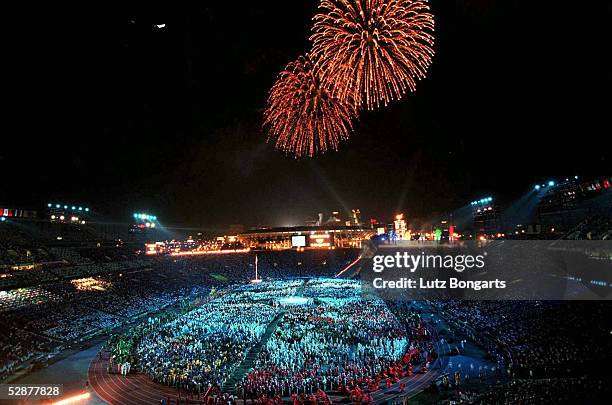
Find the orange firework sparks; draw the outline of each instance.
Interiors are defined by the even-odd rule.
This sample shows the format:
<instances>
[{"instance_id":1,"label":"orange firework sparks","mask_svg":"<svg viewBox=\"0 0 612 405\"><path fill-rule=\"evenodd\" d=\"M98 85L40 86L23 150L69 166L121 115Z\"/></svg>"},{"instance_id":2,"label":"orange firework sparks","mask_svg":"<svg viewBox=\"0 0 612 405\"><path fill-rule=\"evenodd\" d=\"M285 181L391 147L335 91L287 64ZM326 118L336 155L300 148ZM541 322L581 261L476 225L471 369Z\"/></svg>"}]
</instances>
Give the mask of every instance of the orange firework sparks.
<instances>
[{"instance_id":1,"label":"orange firework sparks","mask_svg":"<svg viewBox=\"0 0 612 405\"><path fill-rule=\"evenodd\" d=\"M358 107L364 106L370 110L400 98L409 90L414 92L417 80L424 78L434 53L433 42L434 20L426 0L322 0L319 8L323 10L314 17L313 34L310 39L313 43L313 56L317 58L325 83L333 83L333 94L343 99L352 98Z\"/></svg>"},{"instance_id":2,"label":"orange firework sparks","mask_svg":"<svg viewBox=\"0 0 612 405\"><path fill-rule=\"evenodd\" d=\"M269 95L266 109L264 113L264 126L268 131L268 140L274 140L276 148L293 154L297 157L310 156L332 149L337 150L339 142L348 138L352 128L352 119L356 117L354 105L348 102L349 98L345 98L343 102L332 96L330 90L322 84L319 72L308 54L288 64L280 74Z\"/></svg>"}]
</instances>

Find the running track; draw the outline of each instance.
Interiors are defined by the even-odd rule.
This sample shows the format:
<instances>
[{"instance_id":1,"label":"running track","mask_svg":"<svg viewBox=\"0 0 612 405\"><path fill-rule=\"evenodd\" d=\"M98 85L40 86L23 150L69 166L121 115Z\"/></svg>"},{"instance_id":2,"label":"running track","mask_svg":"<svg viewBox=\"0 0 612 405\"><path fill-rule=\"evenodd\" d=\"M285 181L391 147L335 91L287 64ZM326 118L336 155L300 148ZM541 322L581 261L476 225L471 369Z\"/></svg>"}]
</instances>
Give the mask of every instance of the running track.
<instances>
[{"instance_id":1,"label":"running track","mask_svg":"<svg viewBox=\"0 0 612 405\"><path fill-rule=\"evenodd\" d=\"M108 362L108 354L103 352L102 360L97 357L91 363L88 373L89 380L91 386L99 397L110 404L140 405L141 404L159 404L161 399L165 399L178 396L178 391L169 387L155 383L142 373L132 373L126 377L119 374L111 374L107 373L106 369Z\"/></svg>"},{"instance_id":2,"label":"running track","mask_svg":"<svg viewBox=\"0 0 612 405\"><path fill-rule=\"evenodd\" d=\"M88 375L91 387L100 398L110 404L121 405L159 404L161 400L170 397L174 399L178 396L178 391L167 386L155 383L142 373L132 373L127 376L107 373L106 369L108 362L108 353L104 352L101 360L97 355L90 365ZM411 377L403 379L402 382L406 383L406 387L402 395L415 395L426 387L440 374L439 370L432 370L425 374L416 374ZM399 382L388 389L381 390L374 393L374 399L376 403L381 403L398 396ZM341 398L331 395L334 402ZM183 393L182 398L185 398Z\"/></svg>"}]
</instances>

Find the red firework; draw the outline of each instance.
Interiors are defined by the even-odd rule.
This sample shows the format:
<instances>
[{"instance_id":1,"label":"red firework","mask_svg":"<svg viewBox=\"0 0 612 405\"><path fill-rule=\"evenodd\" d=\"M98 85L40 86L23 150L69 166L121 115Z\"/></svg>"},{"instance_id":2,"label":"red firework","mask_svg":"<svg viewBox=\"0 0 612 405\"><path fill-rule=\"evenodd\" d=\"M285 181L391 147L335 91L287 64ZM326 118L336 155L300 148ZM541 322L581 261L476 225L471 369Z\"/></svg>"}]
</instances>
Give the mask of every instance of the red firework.
<instances>
[{"instance_id":1,"label":"red firework","mask_svg":"<svg viewBox=\"0 0 612 405\"><path fill-rule=\"evenodd\" d=\"M310 39L313 43L313 57L317 58L318 66L323 73L324 82L333 85L333 94L343 100L352 99L357 106L372 109L401 98L408 90L412 91L416 90L416 81L424 78L434 53L433 44L434 20L429 8L427 0L322 0L320 6L321 12L314 17L313 34Z\"/></svg>"},{"instance_id":2,"label":"red firework","mask_svg":"<svg viewBox=\"0 0 612 405\"><path fill-rule=\"evenodd\" d=\"M337 150L340 141L348 139L349 135L352 130L352 121L356 116L354 106L344 98L344 102L333 96L328 87L323 85L319 71L308 54L288 64L278 77L276 82L270 91L264 116L264 127L268 132L268 141L274 141L276 148L295 155L297 157L312 156L318 153L323 153L329 149Z\"/></svg>"}]
</instances>

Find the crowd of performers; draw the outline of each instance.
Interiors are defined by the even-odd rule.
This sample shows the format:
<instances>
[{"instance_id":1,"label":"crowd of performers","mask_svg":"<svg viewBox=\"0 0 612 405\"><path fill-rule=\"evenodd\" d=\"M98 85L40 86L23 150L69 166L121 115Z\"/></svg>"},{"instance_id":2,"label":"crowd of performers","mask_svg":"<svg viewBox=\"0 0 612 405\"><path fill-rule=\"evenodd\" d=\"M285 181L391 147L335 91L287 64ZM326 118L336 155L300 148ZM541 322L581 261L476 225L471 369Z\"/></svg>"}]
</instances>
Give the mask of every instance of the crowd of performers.
<instances>
[{"instance_id":1,"label":"crowd of performers","mask_svg":"<svg viewBox=\"0 0 612 405\"><path fill-rule=\"evenodd\" d=\"M170 322L154 325L141 337L135 351L135 357L139 368L157 382L193 392L201 393L207 390L210 385L222 385L244 358L253 344L259 341L270 323L280 312L278 305L270 305L280 297L294 293L296 288L304 281L279 281L262 285L244 285L229 292L219 293L202 306L187 313Z\"/></svg>"},{"instance_id":2,"label":"crowd of performers","mask_svg":"<svg viewBox=\"0 0 612 405\"><path fill-rule=\"evenodd\" d=\"M364 300L356 282L310 282L303 295L314 298L314 304L290 308L261 352L254 368L244 379L238 388L238 395L244 398L273 399L292 397L294 403L302 402L326 401L325 392L333 391L360 401L371 401L373 392L391 386L413 373L413 364L431 360L437 355L430 341L424 338L422 324L414 324L421 329L420 336L413 335L409 341L408 334L413 334L404 322L400 322L383 301L376 299ZM402 382L399 386L400 391L406 387Z\"/></svg>"},{"instance_id":3,"label":"crowd of performers","mask_svg":"<svg viewBox=\"0 0 612 405\"><path fill-rule=\"evenodd\" d=\"M195 393L204 393L211 385L223 387L229 380L255 343L261 342L258 357L253 366L236 388L239 397L273 403L292 397L294 402L329 401L326 393L333 392L366 402L370 401L374 392L396 384L413 373L413 366L433 360L436 356L431 338L427 340L419 318L402 317L401 322L381 299L364 299L358 282L333 280L312 281L278 281L244 286L227 292L170 322L154 327L140 339L134 352L137 367L157 382ZM302 296L300 301L285 300L286 296ZM401 382L398 389L403 390L405 386Z\"/></svg>"},{"instance_id":4,"label":"crowd of performers","mask_svg":"<svg viewBox=\"0 0 612 405\"><path fill-rule=\"evenodd\" d=\"M137 356L141 370L150 376L153 380L161 383L196 392L205 392L210 384L221 385L243 359L251 346L261 338L267 326L275 316L276 311L268 305L254 303L249 305L222 299L213 302L182 317L143 337L136 350Z\"/></svg>"}]
</instances>

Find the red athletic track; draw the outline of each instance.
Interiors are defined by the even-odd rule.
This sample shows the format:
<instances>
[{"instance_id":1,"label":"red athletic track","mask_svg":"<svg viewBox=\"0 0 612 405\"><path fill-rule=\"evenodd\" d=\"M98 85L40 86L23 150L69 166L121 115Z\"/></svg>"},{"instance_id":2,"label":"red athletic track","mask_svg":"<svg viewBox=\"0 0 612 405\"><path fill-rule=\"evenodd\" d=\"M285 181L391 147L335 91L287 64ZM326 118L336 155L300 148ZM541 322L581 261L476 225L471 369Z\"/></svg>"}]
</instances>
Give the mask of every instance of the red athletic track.
<instances>
[{"instance_id":1,"label":"red athletic track","mask_svg":"<svg viewBox=\"0 0 612 405\"><path fill-rule=\"evenodd\" d=\"M178 396L178 391L167 386L155 383L142 373L132 373L127 376L123 376L115 373L111 374L107 373L108 354L103 352L102 359L95 357L90 366L88 373L90 384L98 396L109 404L118 405L159 404L161 399L167 400L169 396L174 402ZM424 374L418 374L402 380L406 385L403 395L413 395L421 391L439 375L439 371L435 370ZM380 390L374 394L374 402L381 403L398 395L399 381L389 389ZM340 398L332 395L334 402ZM186 396L182 395L183 401Z\"/></svg>"},{"instance_id":2,"label":"red athletic track","mask_svg":"<svg viewBox=\"0 0 612 405\"><path fill-rule=\"evenodd\" d=\"M101 361L97 356L91 363L88 373L90 384L99 397L110 404L123 405L159 404L161 399L165 399L178 396L178 391L169 387L155 383L142 373L132 373L127 376L123 376L119 374L107 374L108 355L104 352Z\"/></svg>"}]
</instances>

